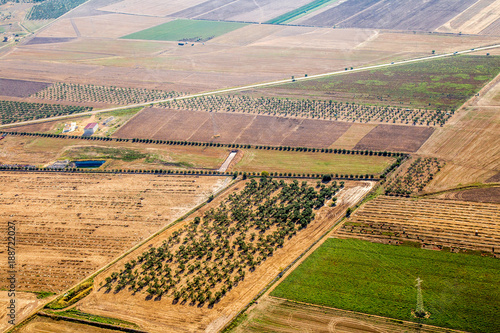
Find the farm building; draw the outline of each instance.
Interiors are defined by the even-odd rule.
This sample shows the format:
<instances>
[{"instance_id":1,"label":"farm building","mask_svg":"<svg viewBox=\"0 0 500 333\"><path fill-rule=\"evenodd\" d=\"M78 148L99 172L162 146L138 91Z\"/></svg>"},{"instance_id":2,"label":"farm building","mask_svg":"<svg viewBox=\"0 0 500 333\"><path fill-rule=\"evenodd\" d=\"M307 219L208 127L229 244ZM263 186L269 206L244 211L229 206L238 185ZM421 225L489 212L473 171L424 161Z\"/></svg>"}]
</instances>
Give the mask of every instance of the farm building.
<instances>
[{"instance_id":1,"label":"farm building","mask_svg":"<svg viewBox=\"0 0 500 333\"><path fill-rule=\"evenodd\" d=\"M77 126L76 127L76 122L71 122L71 124L69 125L65 125L64 130L63 128L63 133L67 133L75 131Z\"/></svg>"},{"instance_id":2,"label":"farm building","mask_svg":"<svg viewBox=\"0 0 500 333\"><path fill-rule=\"evenodd\" d=\"M98 123L88 123L84 129L84 136L90 136L94 134L98 129Z\"/></svg>"}]
</instances>

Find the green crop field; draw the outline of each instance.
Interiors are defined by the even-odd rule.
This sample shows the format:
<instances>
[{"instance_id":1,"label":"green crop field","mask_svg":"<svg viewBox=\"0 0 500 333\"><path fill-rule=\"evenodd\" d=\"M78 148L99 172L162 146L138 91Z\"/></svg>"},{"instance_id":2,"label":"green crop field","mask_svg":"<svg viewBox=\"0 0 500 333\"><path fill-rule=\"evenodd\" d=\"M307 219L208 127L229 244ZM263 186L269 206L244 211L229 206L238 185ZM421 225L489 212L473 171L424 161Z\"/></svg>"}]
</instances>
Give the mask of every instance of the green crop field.
<instances>
[{"instance_id":1,"label":"green crop field","mask_svg":"<svg viewBox=\"0 0 500 333\"><path fill-rule=\"evenodd\" d=\"M294 271L273 291L271 295L288 299L399 319L474 332L500 332L500 322L497 317L500 312L500 263L497 259L472 255L426 250L409 247L386 245L357 240L329 239ZM423 279L422 290L424 309L431 314L428 319L416 319L411 312L416 306L417 298L416 277Z\"/></svg>"},{"instance_id":2,"label":"green crop field","mask_svg":"<svg viewBox=\"0 0 500 333\"><path fill-rule=\"evenodd\" d=\"M266 90L287 91L301 91L305 94L315 95L323 92L336 96L332 99L345 100L395 106L401 105L422 108L437 108L448 109L457 108L476 93L500 72L500 57L494 56L468 56L464 55L403 65L395 65L391 67L351 73L347 75L339 75L313 80L297 82L274 88L266 88Z\"/></svg>"},{"instance_id":3,"label":"green crop field","mask_svg":"<svg viewBox=\"0 0 500 333\"><path fill-rule=\"evenodd\" d=\"M122 37L122 38L127 39L157 40L170 41L178 41L203 42L222 35L247 25L242 23L196 20L178 19Z\"/></svg>"},{"instance_id":4,"label":"green crop field","mask_svg":"<svg viewBox=\"0 0 500 333\"><path fill-rule=\"evenodd\" d=\"M271 24L285 24L293 21L299 18L324 6L338 1L339 0L316 0L312 2L296 9L279 16L264 23Z\"/></svg>"},{"instance_id":5,"label":"green crop field","mask_svg":"<svg viewBox=\"0 0 500 333\"><path fill-rule=\"evenodd\" d=\"M299 152L268 150L247 150L242 159L233 169L237 171L248 172L261 172L263 171L285 173L314 173L325 174L329 173L338 174L360 175L371 174L376 175L382 173L394 160L395 158L379 156L353 155L335 154L327 153Z\"/></svg>"}]
</instances>

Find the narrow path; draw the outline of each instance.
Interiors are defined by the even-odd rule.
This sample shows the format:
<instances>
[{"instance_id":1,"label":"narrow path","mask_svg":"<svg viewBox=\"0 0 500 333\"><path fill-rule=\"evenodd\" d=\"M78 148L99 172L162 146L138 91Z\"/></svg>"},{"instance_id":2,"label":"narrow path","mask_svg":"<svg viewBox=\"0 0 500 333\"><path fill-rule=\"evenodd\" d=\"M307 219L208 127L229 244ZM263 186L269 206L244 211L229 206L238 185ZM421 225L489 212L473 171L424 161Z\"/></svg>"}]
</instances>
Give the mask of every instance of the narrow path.
<instances>
[{"instance_id":1,"label":"narrow path","mask_svg":"<svg viewBox=\"0 0 500 333\"><path fill-rule=\"evenodd\" d=\"M0 128L10 127L30 124L50 121L69 118L77 116L81 116L126 109L130 108L150 106L156 104L181 100L226 93L246 90L285 84L293 82L290 79L283 79L285 80L280 80L243 86L228 88L201 93L187 95L179 97L171 98L143 103L120 106L75 114L35 120L21 122L10 124L0 125ZM387 67L404 64L421 62L433 59L439 59L453 56L498 48L500 48L500 44L493 45L481 47L448 53L437 55L428 56L424 57L387 63L356 68L347 71L343 70L313 75L306 77L299 77L295 78L295 81L303 81L316 79L325 77L345 74Z\"/></svg>"}]
</instances>

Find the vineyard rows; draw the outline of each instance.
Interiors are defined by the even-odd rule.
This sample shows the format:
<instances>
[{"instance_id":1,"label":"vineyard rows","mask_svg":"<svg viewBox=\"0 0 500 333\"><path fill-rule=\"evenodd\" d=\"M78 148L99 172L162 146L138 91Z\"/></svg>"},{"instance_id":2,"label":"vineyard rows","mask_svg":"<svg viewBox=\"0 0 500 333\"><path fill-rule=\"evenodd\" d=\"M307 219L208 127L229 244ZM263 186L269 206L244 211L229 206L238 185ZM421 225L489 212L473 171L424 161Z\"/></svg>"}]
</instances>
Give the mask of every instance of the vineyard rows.
<instances>
[{"instance_id":1,"label":"vineyard rows","mask_svg":"<svg viewBox=\"0 0 500 333\"><path fill-rule=\"evenodd\" d=\"M368 202L349 219L338 232L337 236L344 238L355 238L377 242L399 244L406 242L416 242L425 247L440 249L446 248L457 249L478 250L496 253L500 252L500 229L497 223L500 219L500 212L498 205L434 199L423 199L419 200L382 196Z\"/></svg>"},{"instance_id":2,"label":"vineyard rows","mask_svg":"<svg viewBox=\"0 0 500 333\"><path fill-rule=\"evenodd\" d=\"M417 158L408 168L408 169L397 175L389 181L385 188L385 194L400 196L408 196L412 194L423 190L423 189L433 178L436 173L440 171L442 164L435 158Z\"/></svg>"},{"instance_id":3,"label":"vineyard rows","mask_svg":"<svg viewBox=\"0 0 500 333\"><path fill-rule=\"evenodd\" d=\"M85 85L69 83L56 83L37 93L31 97L49 100L77 102L95 102L122 105L148 102L182 96L182 94L173 91L169 92L159 90L155 90L109 86Z\"/></svg>"},{"instance_id":4,"label":"vineyard rows","mask_svg":"<svg viewBox=\"0 0 500 333\"><path fill-rule=\"evenodd\" d=\"M369 123L374 122L435 126L443 126L455 111L450 111L419 109L409 109L400 107L359 105L355 103L304 99L299 100L263 97L257 98L247 96L231 95L216 95L214 96L205 96L162 103L160 105L168 108L215 112L230 112L264 114L276 116L295 117L304 117L316 119L324 119L340 121Z\"/></svg>"},{"instance_id":5,"label":"vineyard rows","mask_svg":"<svg viewBox=\"0 0 500 333\"><path fill-rule=\"evenodd\" d=\"M316 189L303 182L299 185L297 179L289 183L262 176L259 182L251 179L240 192L229 195L217 208L206 211L202 219L197 217L182 229L175 232L158 247L152 247L137 258L126 263L121 271L112 273L106 278L105 289L117 292L127 287L135 293L145 291L149 297L166 295L177 301L212 305L217 302L259 265L311 222L314 218L314 210L323 206L343 185L334 183L330 186L318 185Z\"/></svg>"},{"instance_id":6,"label":"vineyard rows","mask_svg":"<svg viewBox=\"0 0 500 333\"><path fill-rule=\"evenodd\" d=\"M41 20L54 19L59 17L63 15L67 12L80 5L88 0L49 0L45 1L41 0L43 1L34 6L28 13L26 17L29 20Z\"/></svg>"},{"instance_id":7,"label":"vineyard rows","mask_svg":"<svg viewBox=\"0 0 500 333\"><path fill-rule=\"evenodd\" d=\"M30 120L46 118L57 116L73 114L92 110L91 107L52 104L38 103L32 103L12 101L0 101L0 114L1 124L6 124Z\"/></svg>"}]
</instances>

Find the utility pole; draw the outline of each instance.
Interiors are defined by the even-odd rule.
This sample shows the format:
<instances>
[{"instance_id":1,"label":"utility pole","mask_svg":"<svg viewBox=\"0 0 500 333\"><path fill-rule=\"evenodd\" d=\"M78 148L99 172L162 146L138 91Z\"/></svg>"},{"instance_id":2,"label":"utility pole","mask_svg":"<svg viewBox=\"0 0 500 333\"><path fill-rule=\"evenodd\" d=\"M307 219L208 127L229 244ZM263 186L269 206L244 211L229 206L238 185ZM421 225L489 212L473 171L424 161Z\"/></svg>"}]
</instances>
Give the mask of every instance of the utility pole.
<instances>
[{"instance_id":1,"label":"utility pole","mask_svg":"<svg viewBox=\"0 0 500 333\"><path fill-rule=\"evenodd\" d=\"M415 316L420 318L424 318L426 316L426 312L423 305L423 298L421 288L421 284L423 281L419 277L416 279L417 285L416 283L417 291L417 303L415 312Z\"/></svg>"}]
</instances>

